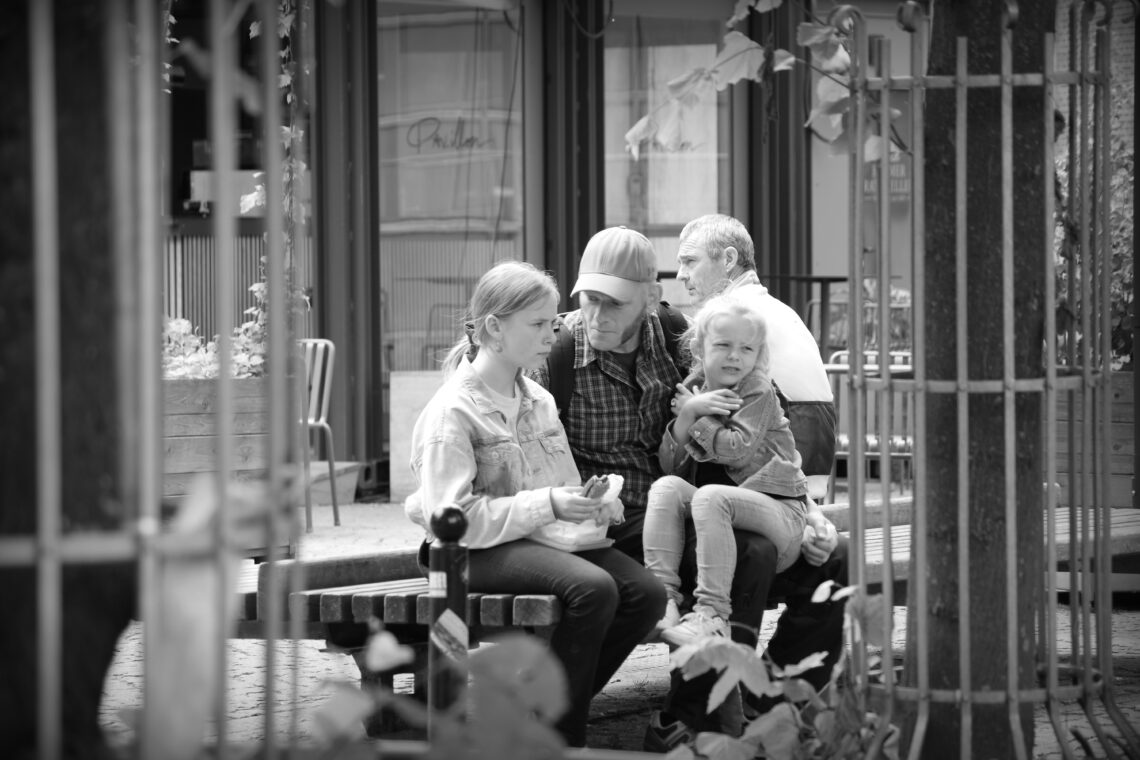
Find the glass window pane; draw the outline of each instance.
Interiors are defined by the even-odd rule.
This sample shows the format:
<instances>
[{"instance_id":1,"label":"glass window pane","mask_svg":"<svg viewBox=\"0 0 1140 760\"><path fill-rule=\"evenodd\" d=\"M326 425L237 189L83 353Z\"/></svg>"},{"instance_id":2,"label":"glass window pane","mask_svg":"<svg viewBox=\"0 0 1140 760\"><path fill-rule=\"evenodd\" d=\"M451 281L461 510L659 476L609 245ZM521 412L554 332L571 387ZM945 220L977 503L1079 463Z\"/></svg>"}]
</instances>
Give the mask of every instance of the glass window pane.
<instances>
[{"instance_id":1,"label":"glass window pane","mask_svg":"<svg viewBox=\"0 0 1140 760\"><path fill-rule=\"evenodd\" d=\"M381 314L386 371L435 369L447 348L460 336L459 322L475 281L497 260L523 257L522 126L522 10L504 12L473 8L469 4L380 2L377 53Z\"/></svg>"},{"instance_id":2,"label":"glass window pane","mask_svg":"<svg viewBox=\"0 0 1140 760\"><path fill-rule=\"evenodd\" d=\"M731 2L689 3L684 4L626 0L615 3L614 19L605 35L605 225L623 224L642 231L653 241L665 279L666 297L684 304L688 297L667 280L676 267L677 238L684 224L696 216L717 211L732 212L730 92L707 91L697 102L681 107L670 98L667 83L700 67L711 66L733 7ZM626 147L625 133L647 113L661 126L655 141L642 143L637 161Z\"/></svg>"}]
</instances>

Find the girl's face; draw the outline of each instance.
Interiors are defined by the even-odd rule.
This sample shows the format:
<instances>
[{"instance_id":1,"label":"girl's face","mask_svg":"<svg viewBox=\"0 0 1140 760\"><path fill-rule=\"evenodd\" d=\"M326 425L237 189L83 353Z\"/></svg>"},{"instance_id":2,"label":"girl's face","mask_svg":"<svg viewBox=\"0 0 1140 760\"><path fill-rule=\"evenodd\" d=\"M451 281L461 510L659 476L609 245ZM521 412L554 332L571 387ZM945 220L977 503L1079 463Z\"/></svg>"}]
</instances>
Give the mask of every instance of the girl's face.
<instances>
[{"instance_id":1,"label":"girl's face","mask_svg":"<svg viewBox=\"0 0 1140 760\"><path fill-rule=\"evenodd\" d=\"M711 320L702 343L702 359L708 388L713 390L734 387L755 368L760 356L761 340L755 325L743 317L735 315L720 315Z\"/></svg>"},{"instance_id":2,"label":"girl's face","mask_svg":"<svg viewBox=\"0 0 1140 760\"><path fill-rule=\"evenodd\" d=\"M557 300L551 296L532 306L498 320L500 328L498 338L503 348L499 356L506 362L524 369L536 369L544 364L554 342L554 324L557 317Z\"/></svg>"}]
</instances>

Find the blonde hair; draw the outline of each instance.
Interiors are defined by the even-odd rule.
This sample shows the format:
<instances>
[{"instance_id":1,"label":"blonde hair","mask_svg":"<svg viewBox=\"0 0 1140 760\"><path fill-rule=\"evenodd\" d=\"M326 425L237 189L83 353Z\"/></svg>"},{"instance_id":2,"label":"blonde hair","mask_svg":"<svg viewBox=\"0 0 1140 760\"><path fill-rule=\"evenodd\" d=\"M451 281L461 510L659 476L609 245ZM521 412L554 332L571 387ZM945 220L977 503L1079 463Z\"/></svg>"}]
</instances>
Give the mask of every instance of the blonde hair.
<instances>
[{"instance_id":1,"label":"blonde hair","mask_svg":"<svg viewBox=\"0 0 1140 760\"><path fill-rule=\"evenodd\" d=\"M754 372L758 372L765 378L769 378L770 353L767 338L767 324L762 314L749 300L730 294L716 296L707 301L694 316L691 326L681 337L681 345L685 347L692 359L693 369L703 371L703 345L713 321L720 317L726 316L743 318L752 324L760 344Z\"/></svg>"},{"instance_id":2,"label":"blonde hair","mask_svg":"<svg viewBox=\"0 0 1140 760\"><path fill-rule=\"evenodd\" d=\"M558 301L559 292L556 282L548 273L539 270L529 263L511 260L497 263L479 279L473 291L464 322L466 335L452 347L443 362L444 372L450 374L459 366L464 357L473 358L488 339L486 318L492 315L503 318L531 307L551 297Z\"/></svg>"}]
</instances>

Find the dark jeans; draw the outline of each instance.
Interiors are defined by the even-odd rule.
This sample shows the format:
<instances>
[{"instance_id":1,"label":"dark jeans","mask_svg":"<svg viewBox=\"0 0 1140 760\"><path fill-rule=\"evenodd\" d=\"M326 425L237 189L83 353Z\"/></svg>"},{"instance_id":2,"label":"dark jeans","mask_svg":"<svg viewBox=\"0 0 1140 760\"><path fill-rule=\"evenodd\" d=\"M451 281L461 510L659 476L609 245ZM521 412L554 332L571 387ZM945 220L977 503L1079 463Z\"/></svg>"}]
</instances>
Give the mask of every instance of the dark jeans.
<instances>
[{"instance_id":1,"label":"dark jeans","mask_svg":"<svg viewBox=\"0 0 1140 760\"><path fill-rule=\"evenodd\" d=\"M523 539L490 548L469 551L469 589L474 592L554 594L563 602L563 615L551 638L550 646L565 668L569 689L570 707L557 726L570 746L584 746L590 699L603 688L631 652L654 627L665 611L665 588L644 566L614 548L569 553Z\"/></svg>"},{"instance_id":2,"label":"dark jeans","mask_svg":"<svg viewBox=\"0 0 1140 760\"><path fill-rule=\"evenodd\" d=\"M737 563L730 597L732 605L732 639L752 647L757 646L759 629L769 599L783 600L786 605L767 648L768 653L778 665L793 664L818 651L828 652L824 664L799 676L819 689L827 682L842 647L843 602L811 603L811 596L816 587L827 579L843 585L847 583L847 543L843 537L827 562L816 568L802 558L782 573L776 574L777 552L772 542L762 535L745 531L734 531L737 544ZM723 712L707 714L708 695L719 675L713 672L685 682L675 670L671 677L671 687L664 710L698 731L731 731L730 717ZM695 534L689 522L686 533L686 545L681 567L682 591L687 595L691 593L696 578ZM642 551L629 540L616 545L640 557Z\"/></svg>"}]
</instances>

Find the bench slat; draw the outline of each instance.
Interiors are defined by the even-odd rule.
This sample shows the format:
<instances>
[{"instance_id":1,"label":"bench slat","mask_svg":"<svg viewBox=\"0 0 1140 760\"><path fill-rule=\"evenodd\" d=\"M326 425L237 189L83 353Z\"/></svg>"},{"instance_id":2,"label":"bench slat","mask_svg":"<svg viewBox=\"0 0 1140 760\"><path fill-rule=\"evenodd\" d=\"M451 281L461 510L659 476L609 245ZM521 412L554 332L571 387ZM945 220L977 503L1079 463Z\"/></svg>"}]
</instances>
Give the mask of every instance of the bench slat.
<instances>
[{"instance_id":1,"label":"bench slat","mask_svg":"<svg viewBox=\"0 0 1140 760\"><path fill-rule=\"evenodd\" d=\"M317 598L317 603L315 612L320 622L367 622L368 616L357 618L355 614L355 598L375 594L383 595L404 590L415 591L426 586L426 582L417 578L337 587L329 589L320 589L307 592L299 592L296 596L300 598ZM311 620L314 613L313 606L308 606L305 618Z\"/></svg>"},{"instance_id":2,"label":"bench slat","mask_svg":"<svg viewBox=\"0 0 1140 760\"><path fill-rule=\"evenodd\" d=\"M1140 552L1140 510L1115 508L1110 510L1109 550L1112 555L1128 554ZM908 579L911 550L911 524L892 525L891 534L892 577L895 581ZM868 583L877 584L882 582L885 547L883 529L877 528L864 531L864 552ZM1072 557L1069 524L1069 512L1067 508L1058 508L1055 513L1056 554L1058 563L1067 561ZM1092 515L1090 515L1090 530L1092 525ZM1078 542L1080 528L1078 524Z\"/></svg>"}]
</instances>

